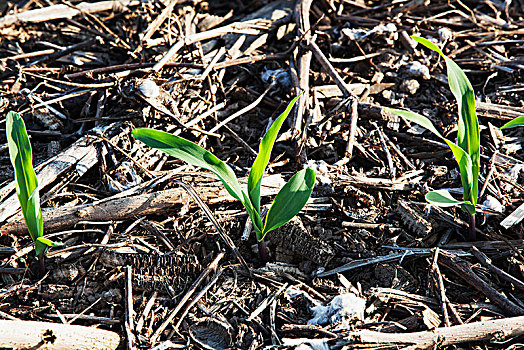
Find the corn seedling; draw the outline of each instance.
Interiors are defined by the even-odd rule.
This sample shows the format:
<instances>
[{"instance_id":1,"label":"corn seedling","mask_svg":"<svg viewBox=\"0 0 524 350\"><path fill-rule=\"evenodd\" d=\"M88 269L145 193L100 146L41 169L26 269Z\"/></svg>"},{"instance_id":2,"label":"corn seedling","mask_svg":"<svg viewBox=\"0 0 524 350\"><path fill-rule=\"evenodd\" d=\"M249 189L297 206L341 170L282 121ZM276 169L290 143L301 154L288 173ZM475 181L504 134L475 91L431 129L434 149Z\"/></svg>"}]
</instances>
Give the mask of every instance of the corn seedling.
<instances>
[{"instance_id":1,"label":"corn seedling","mask_svg":"<svg viewBox=\"0 0 524 350\"><path fill-rule=\"evenodd\" d=\"M443 54L440 48L424 38L412 36L417 42L438 53L446 62L449 86L458 103L458 128L457 143L452 142L441 135L428 118L410 111L394 109L387 109L392 113L403 117L427 129L444 141L450 148L459 166L463 191L463 201L455 200L447 190L429 191L425 197L429 203L443 207L459 206L470 215L471 221L469 229L469 236L471 240L476 240L475 225L475 216L478 197L478 180L480 161L480 137L478 121L475 109L475 95L471 84L462 69L452 60Z\"/></svg>"},{"instance_id":2,"label":"corn seedling","mask_svg":"<svg viewBox=\"0 0 524 350\"><path fill-rule=\"evenodd\" d=\"M32 163L32 150L23 120L18 113L12 112L8 112L6 120L6 129L10 158L15 171L16 192L19 200L23 215L29 233L35 245L36 255L39 259L43 269L43 261L45 253L48 247L61 245L43 237L43 220L42 216L37 178Z\"/></svg>"},{"instance_id":3,"label":"corn seedling","mask_svg":"<svg viewBox=\"0 0 524 350\"><path fill-rule=\"evenodd\" d=\"M522 126L524 126L524 116L519 116L521 117L516 117L516 118L510 121L501 127L500 129L507 129Z\"/></svg>"},{"instance_id":4,"label":"corn seedling","mask_svg":"<svg viewBox=\"0 0 524 350\"><path fill-rule=\"evenodd\" d=\"M262 221L260 203L262 178L268 163L273 146L283 122L291 111L300 94L290 102L286 109L273 123L260 142L258 154L251 168L248 178L247 192L241 189L237 177L230 167L211 153L197 145L183 138L167 133L151 129L143 128L132 130L133 136L147 145L160 150L167 154L183 160L188 163L211 171L217 175L230 195L242 203L252 221L259 247L259 252L262 260L266 261L264 238L267 233L282 226L294 217L303 208L310 196L315 182L315 174L312 169L306 168L296 173L282 188L276 196L264 220Z\"/></svg>"}]
</instances>

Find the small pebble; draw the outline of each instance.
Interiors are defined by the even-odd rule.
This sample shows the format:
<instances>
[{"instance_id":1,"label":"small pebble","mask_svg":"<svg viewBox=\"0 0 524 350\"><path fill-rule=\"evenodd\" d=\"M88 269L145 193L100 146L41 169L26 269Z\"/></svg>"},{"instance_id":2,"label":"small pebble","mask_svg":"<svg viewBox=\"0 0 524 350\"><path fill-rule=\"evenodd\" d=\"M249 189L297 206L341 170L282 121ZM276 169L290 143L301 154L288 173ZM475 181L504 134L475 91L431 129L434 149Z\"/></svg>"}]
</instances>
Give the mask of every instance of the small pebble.
<instances>
[{"instance_id":1,"label":"small pebble","mask_svg":"<svg viewBox=\"0 0 524 350\"><path fill-rule=\"evenodd\" d=\"M487 195L486 200L481 204L490 210L500 213L502 213L504 210L504 206L501 204L499 200L492 196L491 195Z\"/></svg>"},{"instance_id":2,"label":"small pebble","mask_svg":"<svg viewBox=\"0 0 524 350\"><path fill-rule=\"evenodd\" d=\"M443 27L438 30L438 35L439 33L440 40L444 42L452 39L453 37L453 33L450 29Z\"/></svg>"},{"instance_id":3,"label":"small pebble","mask_svg":"<svg viewBox=\"0 0 524 350\"><path fill-rule=\"evenodd\" d=\"M410 93L411 95L415 94L418 90L420 86L420 84L417 80L413 79L408 79L406 80L405 80L401 83L400 88L401 91Z\"/></svg>"},{"instance_id":4,"label":"small pebble","mask_svg":"<svg viewBox=\"0 0 524 350\"><path fill-rule=\"evenodd\" d=\"M409 65L408 68L408 73L413 77L421 77L424 79L429 80L431 77L430 73L429 68L418 61L415 61Z\"/></svg>"},{"instance_id":5,"label":"small pebble","mask_svg":"<svg viewBox=\"0 0 524 350\"><path fill-rule=\"evenodd\" d=\"M155 82L149 79L146 79L140 84L138 88L141 93L147 98L153 98L158 97L160 93L160 89Z\"/></svg>"}]
</instances>

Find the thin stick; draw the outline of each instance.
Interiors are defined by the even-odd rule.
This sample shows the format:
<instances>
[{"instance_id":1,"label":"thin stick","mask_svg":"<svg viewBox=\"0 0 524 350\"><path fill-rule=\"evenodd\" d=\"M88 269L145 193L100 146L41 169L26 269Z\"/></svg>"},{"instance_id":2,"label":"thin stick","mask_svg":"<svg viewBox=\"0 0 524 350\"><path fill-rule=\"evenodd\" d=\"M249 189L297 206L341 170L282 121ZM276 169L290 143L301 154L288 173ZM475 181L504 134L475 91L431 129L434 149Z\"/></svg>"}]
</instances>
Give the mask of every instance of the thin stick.
<instances>
[{"instance_id":1,"label":"thin stick","mask_svg":"<svg viewBox=\"0 0 524 350\"><path fill-rule=\"evenodd\" d=\"M473 246L471 250L472 254L480 261L482 265L489 269L492 272L496 274L501 278L513 284L518 289L524 290L524 282L523 282L497 267L493 265L491 259L478 249L477 247Z\"/></svg>"},{"instance_id":2,"label":"thin stick","mask_svg":"<svg viewBox=\"0 0 524 350\"><path fill-rule=\"evenodd\" d=\"M515 316L516 315L524 315L524 308L523 308L509 300L503 295L492 287L478 276L471 268L468 262L456 256L446 254L442 252L439 257L439 262L456 273L461 278L484 295L508 314Z\"/></svg>"},{"instance_id":3,"label":"thin stick","mask_svg":"<svg viewBox=\"0 0 524 350\"><path fill-rule=\"evenodd\" d=\"M202 298L213 285L217 282L223 271L223 269L219 269L213 279L201 290L189 304L185 309L180 318L174 327L176 329L178 329L186 316L194 305Z\"/></svg>"},{"instance_id":4,"label":"thin stick","mask_svg":"<svg viewBox=\"0 0 524 350\"><path fill-rule=\"evenodd\" d=\"M439 252L439 248L437 247L434 254L433 260L431 266L431 272L434 276L435 282L439 290L439 294L440 304L444 319L446 327L450 327L447 304L447 300L443 283L443 279L441 274L437 263L438 259Z\"/></svg>"},{"instance_id":5,"label":"thin stick","mask_svg":"<svg viewBox=\"0 0 524 350\"><path fill-rule=\"evenodd\" d=\"M126 306L125 311L125 321L124 325L126 336L126 345L128 350L134 350L133 339L134 337L132 332L133 330L133 306L132 283L132 266L126 266L124 271L125 271L126 286L125 291L126 296L125 301Z\"/></svg>"},{"instance_id":6,"label":"thin stick","mask_svg":"<svg viewBox=\"0 0 524 350\"><path fill-rule=\"evenodd\" d=\"M98 41L102 38L96 37L98 38L91 38L82 42L72 45L61 50L56 52L54 52L35 61L34 61L28 65L30 67L42 63L55 60L61 57L68 55L68 54L92 45L97 41Z\"/></svg>"},{"instance_id":7,"label":"thin stick","mask_svg":"<svg viewBox=\"0 0 524 350\"><path fill-rule=\"evenodd\" d=\"M276 82L277 81L273 80L269 87L253 102L247 106L243 108L221 122L210 130L210 133L214 133L222 127L227 124L231 121L240 116L246 113L256 107L263 99L268 92L275 86Z\"/></svg>"},{"instance_id":8,"label":"thin stick","mask_svg":"<svg viewBox=\"0 0 524 350\"><path fill-rule=\"evenodd\" d=\"M358 121L358 112L357 108L358 104L356 98L351 98L350 103L351 103L350 108L351 117L350 122L350 130L348 139L346 147L345 156L348 160L352 158L354 145Z\"/></svg>"},{"instance_id":9,"label":"thin stick","mask_svg":"<svg viewBox=\"0 0 524 350\"><path fill-rule=\"evenodd\" d=\"M226 245L230 248L237 259L251 277L251 271L247 264L240 253L240 252L234 243L231 239L226 233L209 208L202 200L195 190L191 185L179 180L175 180L193 199L197 204L203 211L206 216L211 222L217 231L219 235Z\"/></svg>"}]
</instances>

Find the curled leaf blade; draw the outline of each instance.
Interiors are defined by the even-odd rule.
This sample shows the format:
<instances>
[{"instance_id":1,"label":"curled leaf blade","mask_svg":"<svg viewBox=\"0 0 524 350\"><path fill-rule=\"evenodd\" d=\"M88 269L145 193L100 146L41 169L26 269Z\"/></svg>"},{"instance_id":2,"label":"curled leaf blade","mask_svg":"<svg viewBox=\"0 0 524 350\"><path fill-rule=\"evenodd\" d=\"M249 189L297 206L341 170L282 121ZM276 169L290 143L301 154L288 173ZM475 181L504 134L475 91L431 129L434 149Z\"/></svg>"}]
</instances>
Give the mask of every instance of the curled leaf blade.
<instances>
[{"instance_id":1,"label":"curled leaf blade","mask_svg":"<svg viewBox=\"0 0 524 350\"><path fill-rule=\"evenodd\" d=\"M10 156L15 172L15 176L16 190L22 211L23 216L31 238L35 244L36 255L39 257L45 254L46 248L39 240L43 235L43 221L41 209L37 177L32 164L32 151L24 122L18 113L13 112L9 112L6 118L6 131Z\"/></svg>"},{"instance_id":2,"label":"curled leaf blade","mask_svg":"<svg viewBox=\"0 0 524 350\"><path fill-rule=\"evenodd\" d=\"M248 191L249 197L255 209L260 214L260 193L262 178L265 170L269 161L272 149L281 127L284 121L290 113L296 102L302 94L302 92L290 102L287 107L273 123L260 142L258 154L253 164L248 177Z\"/></svg>"},{"instance_id":3,"label":"curled leaf blade","mask_svg":"<svg viewBox=\"0 0 524 350\"><path fill-rule=\"evenodd\" d=\"M275 198L266 216L261 237L256 237L260 242L267 233L283 225L297 215L307 202L312 192L315 181L315 172L311 169L307 168L298 172L284 185Z\"/></svg>"}]
</instances>

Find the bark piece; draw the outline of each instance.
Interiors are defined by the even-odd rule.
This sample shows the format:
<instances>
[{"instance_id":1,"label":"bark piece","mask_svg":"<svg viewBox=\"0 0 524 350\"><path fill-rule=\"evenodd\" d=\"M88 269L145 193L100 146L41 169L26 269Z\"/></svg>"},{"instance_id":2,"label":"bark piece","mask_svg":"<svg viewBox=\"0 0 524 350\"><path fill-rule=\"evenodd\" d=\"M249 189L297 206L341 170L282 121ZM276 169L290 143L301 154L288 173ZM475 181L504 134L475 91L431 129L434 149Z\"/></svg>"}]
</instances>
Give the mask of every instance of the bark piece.
<instances>
[{"instance_id":1,"label":"bark piece","mask_svg":"<svg viewBox=\"0 0 524 350\"><path fill-rule=\"evenodd\" d=\"M137 216L160 213L175 207L176 205L184 203L188 196L186 191L180 187L168 190L126 197L122 197L121 193L109 198L92 203L72 207L50 208L43 209L44 225L46 232L72 227L81 222L90 221L96 221L119 220ZM196 187L202 200L207 203L215 203L232 202L237 201L227 193L222 184L217 182L216 184ZM281 175L265 176L262 188L262 196L276 195L285 182ZM21 213L8 223L0 227L0 234L24 234L27 230ZM189 207L196 207L195 201L189 201ZM240 183L246 183L248 178L244 178Z\"/></svg>"},{"instance_id":2,"label":"bark piece","mask_svg":"<svg viewBox=\"0 0 524 350\"><path fill-rule=\"evenodd\" d=\"M280 228L270 233L272 242L274 245L283 249L291 251L321 266L326 266L335 254L334 250L325 242L320 239L313 236L298 217L294 217L291 221Z\"/></svg>"},{"instance_id":3,"label":"bark piece","mask_svg":"<svg viewBox=\"0 0 524 350\"><path fill-rule=\"evenodd\" d=\"M0 19L0 28L27 23L36 23L65 18L71 18L82 13L94 13L104 11L112 10L126 6L138 5L141 1L131 0L114 1L110 0L91 3L83 2L75 6L75 7L62 4L53 5L43 8L31 10L16 14L6 16Z\"/></svg>"},{"instance_id":4,"label":"bark piece","mask_svg":"<svg viewBox=\"0 0 524 350\"><path fill-rule=\"evenodd\" d=\"M59 350L79 349L80 350L115 349L119 346L120 339L119 335L113 332L96 328L73 325L61 324L46 322L22 321L0 320L0 348L48 349Z\"/></svg>"},{"instance_id":5,"label":"bark piece","mask_svg":"<svg viewBox=\"0 0 524 350\"><path fill-rule=\"evenodd\" d=\"M424 218L422 213L413 205L405 201L399 200L398 202L397 211L401 216L405 224L415 233L420 237L425 237L430 234L433 229L433 224L429 221Z\"/></svg>"},{"instance_id":6,"label":"bark piece","mask_svg":"<svg viewBox=\"0 0 524 350\"><path fill-rule=\"evenodd\" d=\"M200 272L201 267L195 255L189 254L165 255L158 255L135 253L122 253L106 250L101 254L101 263L106 266L114 268L124 266L131 266L133 271L133 287L140 290L153 291L169 286L178 294L186 290L194 281Z\"/></svg>"}]
</instances>

